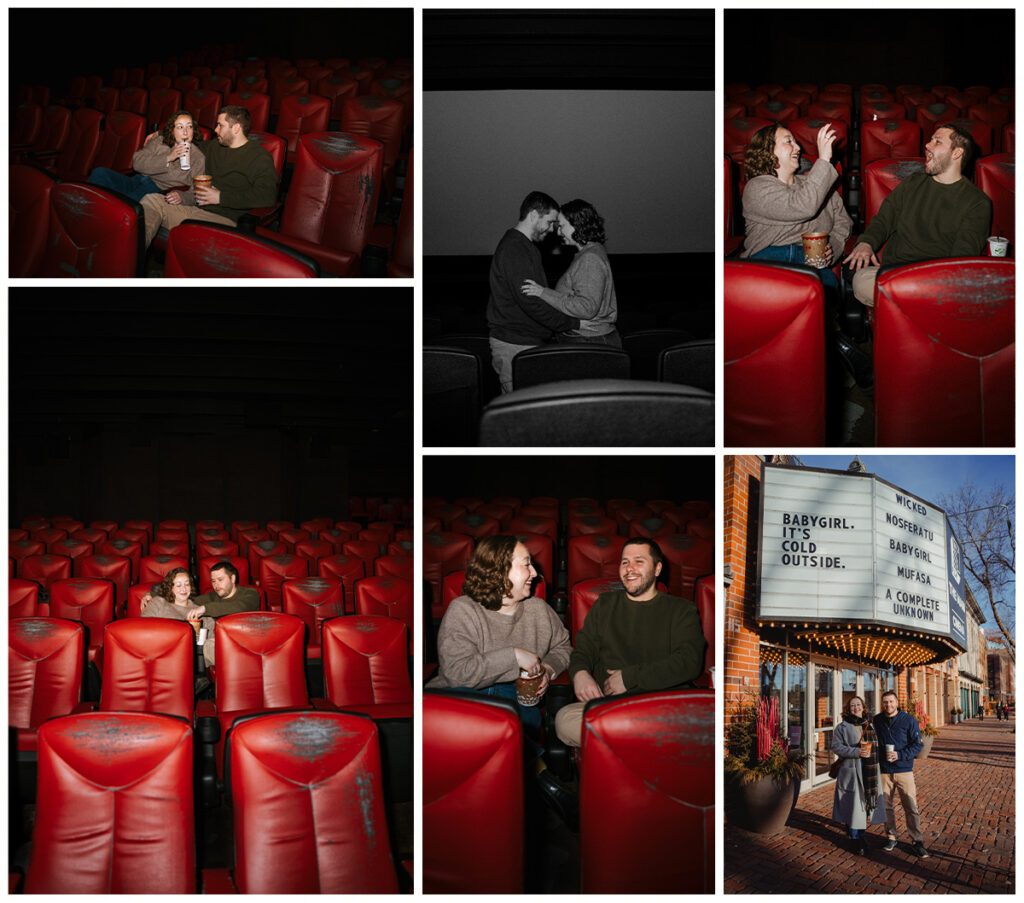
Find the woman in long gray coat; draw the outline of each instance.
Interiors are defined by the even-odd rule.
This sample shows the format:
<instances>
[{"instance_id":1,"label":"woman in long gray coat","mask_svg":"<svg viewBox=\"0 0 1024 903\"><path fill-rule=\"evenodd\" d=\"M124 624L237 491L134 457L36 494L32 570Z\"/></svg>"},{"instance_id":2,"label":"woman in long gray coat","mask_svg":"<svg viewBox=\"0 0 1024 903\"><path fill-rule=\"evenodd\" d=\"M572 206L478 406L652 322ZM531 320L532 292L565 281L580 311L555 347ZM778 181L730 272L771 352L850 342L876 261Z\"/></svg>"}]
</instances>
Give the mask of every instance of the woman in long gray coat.
<instances>
[{"instance_id":1,"label":"woman in long gray coat","mask_svg":"<svg viewBox=\"0 0 1024 903\"><path fill-rule=\"evenodd\" d=\"M885 824L884 795L880 788L878 744L870 716L866 716L864 702L860 697L854 696L848 701L841 723L835 727L831 750L842 760L834 791L833 819L847 826L848 833L853 841L853 851L863 856L866 851L864 832L871 824Z\"/></svg>"}]
</instances>

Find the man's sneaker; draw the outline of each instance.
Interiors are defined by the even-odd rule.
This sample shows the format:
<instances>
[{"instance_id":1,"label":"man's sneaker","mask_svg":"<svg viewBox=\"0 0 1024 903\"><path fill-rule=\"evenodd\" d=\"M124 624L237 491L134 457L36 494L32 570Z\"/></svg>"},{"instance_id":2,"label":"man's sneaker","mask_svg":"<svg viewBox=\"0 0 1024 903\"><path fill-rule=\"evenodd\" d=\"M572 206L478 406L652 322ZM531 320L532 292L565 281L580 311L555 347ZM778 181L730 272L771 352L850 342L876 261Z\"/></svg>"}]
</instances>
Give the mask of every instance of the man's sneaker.
<instances>
[{"instance_id":1,"label":"man's sneaker","mask_svg":"<svg viewBox=\"0 0 1024 903\"><path fill-rule=\"evenodd\" d=\"M883 846L882 849L885 851L891 851L895 849L897 845L897 841L893 838L889 838Z\"/></svg>"},{"instance_id":2,"label":"man's sneaker","mask_svg":"<svg viewBox=\"0 0 1024 903\"><path fill-rule=\"evenodd\" d=\"M919 841L914 843L913 848L914 853L918 858L925 859L929 858L929 854L921 841Z\"/></svg>"}]
</instances>

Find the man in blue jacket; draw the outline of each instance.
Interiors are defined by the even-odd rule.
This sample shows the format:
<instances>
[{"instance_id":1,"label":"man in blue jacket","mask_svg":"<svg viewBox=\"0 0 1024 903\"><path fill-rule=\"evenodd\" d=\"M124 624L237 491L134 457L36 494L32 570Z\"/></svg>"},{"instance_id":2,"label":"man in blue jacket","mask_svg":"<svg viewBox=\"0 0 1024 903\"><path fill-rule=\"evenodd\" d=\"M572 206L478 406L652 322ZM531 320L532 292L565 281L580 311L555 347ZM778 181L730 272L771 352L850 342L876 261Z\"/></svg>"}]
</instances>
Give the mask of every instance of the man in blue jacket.
<instances>
[{"instance_id":1,"label":"man in blue jacket","mask_svg":"<svg viewBox=\"0 0 1024 903\"><path fill-rule=\"evenodd\" d=\"M887 834L888 840L882 849L890 851L896 848L895 795L899 793L904 811L908 832L913 840L913 851L920 859L928 858L929 854L923 843L913 770L914 759L923 747L919 726L915 718L898 708L897 694L890 690L882 694L882 712L874 717L873 722L880 749L881 788L885 795Z\"/></svg>"}]
</instances>

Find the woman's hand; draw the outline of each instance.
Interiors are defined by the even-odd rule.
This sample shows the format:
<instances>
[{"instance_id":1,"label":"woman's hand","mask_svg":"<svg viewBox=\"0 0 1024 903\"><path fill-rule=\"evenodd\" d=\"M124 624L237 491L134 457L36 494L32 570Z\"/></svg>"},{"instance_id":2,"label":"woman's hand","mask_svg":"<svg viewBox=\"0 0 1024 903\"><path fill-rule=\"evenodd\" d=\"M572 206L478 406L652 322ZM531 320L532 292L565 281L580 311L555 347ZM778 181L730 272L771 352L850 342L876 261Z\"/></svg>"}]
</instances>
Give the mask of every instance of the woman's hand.
<instances>
[{"instance_id":1,"label":"woman's hand","mask_svg":"<svg viewBox=\"0 0 1024 903\"><path fill-rule=\"evenodd\" d=\"M825 254L825 262L826 264L825 268L830 268L833 264L833 252L831 244L827 244Z\"/></svg>"},{"instance_id":2,"label":"woman's hand","mask_svg":"<svg viewBox=\"0 0 1024 903\"><path fill-rule=\"evenodd\" d=\"M590 673L582 670L575 674L572 681L574 692L578 700L585 703L591 699L604 697L604 693Z\"/></svg>"},{"instance_id":3,"label":"woman's hand","mask_svg":"<svg viewBox=\"0 0 1024 903\"><path fill-rule=\"evenodd\" d=\"M836 133L829 122L820 128L817 134L817 141L818 157L830 162L833 145L836 139Z\"/></svg>"},{"instance_id":4,"label":"woman's hand","mask_svg":"<svg viewBox=\"0 0 1024 903\"><path fill-rule=\"evenodd\" d=\"M525 671L527 677L535 677L540 673L541 667L540 658L534 653L518 647L514 647L515 656L521 670Z\"/></svg>"},{"instance_id":5,"label":"woman's hand","mask_svg":"<svg viewBox=\"0 0 1024 903\"><path fill-rule=\"evenodd\" d=\"M870 245L865 242L859 242L853 249L849 256L843 260L843 263L850 263L850 268L856 271L867 265L880 266L879 262Z\"/></svg>"},{"instance_id":6,"label":"woman's hand","mask_svg":"<svg viewBox=\"0 0 1024 903\"><path fill-rule=\"evenodd\" d=\"M544 289L545 288L534 281L535 280L526 279L522 286L522 293L531 296L540 297Z\"/></svg>"},{"instance_id":7,"label":"woman's hand","mask_svg":"<svg viewBox=\"0 0 1024 903\"><path fill-rule=\"evenodd\" d=\"M543 675L542 680L536 691L536 694L538 698L542 697L546 691L551 681L555 676L554 669L549 665L545 663L542 663Z\"/></svg>"},{"instance_id":8,"label":"woman's hand","mask_svg":"<svg viewBox=\"0 0 1024 903\"><path fill-rule=\"evenodd\" d=\"M869 747L860 746L860 750L859 755L862 758L866 758L870 757L871 753L870 745Z\"/></svg>"}]
</instances>

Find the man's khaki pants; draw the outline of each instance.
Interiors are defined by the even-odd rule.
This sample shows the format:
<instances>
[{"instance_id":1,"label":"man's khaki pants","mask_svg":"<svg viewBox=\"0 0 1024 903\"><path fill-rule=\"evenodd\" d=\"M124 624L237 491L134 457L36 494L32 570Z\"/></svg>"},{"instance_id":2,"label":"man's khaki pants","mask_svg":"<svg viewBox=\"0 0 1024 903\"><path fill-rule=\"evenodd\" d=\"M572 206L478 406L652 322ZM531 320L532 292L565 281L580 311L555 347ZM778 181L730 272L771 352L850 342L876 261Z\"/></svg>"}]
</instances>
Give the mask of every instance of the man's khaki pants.
<instances>
[{"instance_id":1,"label":"man's khaki pants","mask_svg":"<svg viewBox=\"0 0 1024 903\"><path fill-rule=\"evenodd\" d=\"M140 203L143 208L145 217L145 240L147 249L163 225L170 230L187 219L191 219L228 225L233 227L237 224L227 217L207 211L198 206L178 205L169 204L163 194L154 193L144 196Z\"/></svg>"},{"instance_id":2,"label":"man's khaki pants","mask_svg":"<svg viewBox=\"0 0 1024 903\"><path fill-rule=\"evenodd\" d=\"M566 746L577 747L581 746L582 721L585 704L581 702L567 704L556 713L555 727L557 736Z\"/></svg>"},{"instance_id":3,"label":"man's khaki pants","mask_svg":"<svg viewBox=\"0 0 1024 903\"><path fill-rule=\"evenodd\" d=\"M923 842L923 836L920 825L920 819L916 796L916 787L913 772L892 773L881 773L881 788L885 795L886 821L887 834L889 839L895 840L897 836L895 812L895 796L899 792L905 816L907 831L914 842Z\"/></svg>"},{"instance_id":4,"label":"man's khaki pants","mask_svg":"<svg viewBox=\"0 0 1024 903\"><path fill-rule=\"evenodd\" d=\"M874 296L876 279L880 268L873 266L865 266L855 272L852 279L852 288L855 298L869 308L874 306Z\"/></svg>"}]
</instances>

